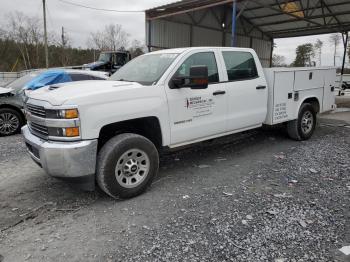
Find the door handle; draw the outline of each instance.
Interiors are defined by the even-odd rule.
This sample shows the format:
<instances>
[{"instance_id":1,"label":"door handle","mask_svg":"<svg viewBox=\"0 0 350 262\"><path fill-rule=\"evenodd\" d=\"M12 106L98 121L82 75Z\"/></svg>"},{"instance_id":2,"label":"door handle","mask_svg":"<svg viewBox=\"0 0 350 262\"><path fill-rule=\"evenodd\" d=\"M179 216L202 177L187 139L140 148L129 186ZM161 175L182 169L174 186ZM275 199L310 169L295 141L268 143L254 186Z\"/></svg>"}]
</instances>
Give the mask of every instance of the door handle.
<instances>
[{"instance_id":1,"label":"door handle","mask_svg":"<svg viewBox=\"0 0 350 262\"><path fill-rule=\"evenodd\" d=\"M215 96L219 95L223 95L227 92L223 91L216 91L212 94Z\"/></svg>"},{"instance_id":2,"label":"door handle","mask_svg":"<svg viewBox=\"0 0 350 262\"><path fill-rule=\"evenodd\" d=\"M257 90L264 89L266 89L266 86L264 86L260 85L256 87Z\"/></svg>"}]
</instances>

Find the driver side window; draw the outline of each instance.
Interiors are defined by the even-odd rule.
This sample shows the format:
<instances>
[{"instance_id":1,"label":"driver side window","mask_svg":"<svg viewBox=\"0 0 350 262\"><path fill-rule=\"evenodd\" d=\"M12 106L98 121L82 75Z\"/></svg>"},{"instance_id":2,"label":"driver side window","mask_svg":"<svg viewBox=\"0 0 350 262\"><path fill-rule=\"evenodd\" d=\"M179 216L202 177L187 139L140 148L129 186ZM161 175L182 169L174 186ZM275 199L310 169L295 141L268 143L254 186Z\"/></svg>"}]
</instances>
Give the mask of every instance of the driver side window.
<instances>
[{"instance_id":1,"label":"driver side window","mask_svg":"<svg viewBox=\"0 0 350 262\"><path fill-rule=\"evenodd\" d=\"M215 57L215 54L212 52L204 52L200 53L197 53L192 55L188 58L186 59L184 63L180 66L175 75L177 77L189 77L190 75L190 68L193 66L207 66L208 68L208 73L209 83L215 83L219 82L219 78L217 65Z\"/></svg>"}]
</instances>

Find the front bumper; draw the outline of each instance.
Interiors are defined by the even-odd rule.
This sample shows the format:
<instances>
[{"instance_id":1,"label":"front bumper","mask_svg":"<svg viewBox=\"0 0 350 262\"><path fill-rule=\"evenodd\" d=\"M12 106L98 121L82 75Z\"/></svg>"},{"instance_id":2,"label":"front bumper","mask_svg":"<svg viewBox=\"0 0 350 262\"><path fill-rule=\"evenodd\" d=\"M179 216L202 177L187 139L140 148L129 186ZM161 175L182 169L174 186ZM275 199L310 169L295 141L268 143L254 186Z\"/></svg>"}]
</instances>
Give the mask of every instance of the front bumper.
<instances>
[{"instance_id":1,"label":"front bumper","mask_svg":"<svg viewBox=\"0 0 350 262\"><path fill-rule=\"evenodd\" d=\"M33 160L47 172L51 176L65 179L78 180L81 178L94 176L96 168L97 146L97 140L88 140L76 142L65 142L47 141L31 134L28 127L24 126L22 129L28 151Z\"/></svg>"}]
</instances>

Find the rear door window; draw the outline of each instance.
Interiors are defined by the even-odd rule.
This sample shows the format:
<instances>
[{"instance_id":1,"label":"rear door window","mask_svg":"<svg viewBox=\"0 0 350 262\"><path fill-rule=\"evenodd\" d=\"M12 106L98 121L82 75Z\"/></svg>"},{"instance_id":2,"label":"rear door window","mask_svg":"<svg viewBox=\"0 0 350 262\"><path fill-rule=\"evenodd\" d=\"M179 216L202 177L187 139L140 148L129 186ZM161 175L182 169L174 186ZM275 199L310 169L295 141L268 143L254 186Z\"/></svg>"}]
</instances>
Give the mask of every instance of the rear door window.
<instances>
[{"instance_id":1,"label":"rear door window","mask_svg":"<svg viewBox=\"0 0 350 262\"><path fill-rule=\"evenodd\" d=\"M224 51L222 52L226 67L228 78L229 81L233 81L251 79L258 77L258 74L254 58L251 53L247 52L233 51Z\"/></svg>"}]
</instances>

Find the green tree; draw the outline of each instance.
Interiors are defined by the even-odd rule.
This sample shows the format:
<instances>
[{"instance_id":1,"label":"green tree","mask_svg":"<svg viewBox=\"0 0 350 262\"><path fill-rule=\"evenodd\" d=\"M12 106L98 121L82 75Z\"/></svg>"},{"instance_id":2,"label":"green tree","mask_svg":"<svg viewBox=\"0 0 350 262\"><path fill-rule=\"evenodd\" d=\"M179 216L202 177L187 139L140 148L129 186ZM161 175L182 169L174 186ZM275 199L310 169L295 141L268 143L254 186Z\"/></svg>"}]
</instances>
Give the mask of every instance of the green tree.
<instances>
[{"instance_id":1,"label":"green tree","mask_svg":"<svg viewBox=\"0 0 350 262\"><path fill-rule=\"evenodd\" d=\"M334 46L334 66L336 66L337 49L338 46L341 40L341 35L337 33L333 33L335 34L330 35L329 39L330 43Z\"/></svg>"},{"instance_id":2,"label":"green tree","mask_svg":"<svg viewBox=\"0 0 350 262\"><path fill-rule=\"evenodd\" d=\"M133 40L131 46L128 51L130 52L132 58L134 58L141 55L145 53L145 45L143 43L138 40Z\"/></svg>"},{"instance_id":3,"label":"green tree","mask_svg":"<svg viewBox=\"0 0 350 262\"><path fill-rule=\"evenodd\" d=\"M316 43L314 45L314 49L315 53L319 54L318 55L319 63L320 67L322 64L322 52L323 42L319 39L317 39Z\"/></svg>"},{"instance_id":4,"label":"green tree","mask_svg":"<svg viewBox=\"0 0 350 262\"><path fill-rule=\"evenodd\" d=\"M275 54L273 54L272 61L272 67L285 67L287 66L285 62L285 57L281 55Z\"/></svg>"},{"instance_id":5,"label":"green tree","mask_svg":"<svg viewBox=\"0 0 350 262\"><path fill-rule=\"evenodd\" d=\"M129 34L125 31L124 30L121 25L117 24L110 24L105 26L104 30L100 31L97 31L90 34L90 37L87 42L88 46L92 48L93 49L103 51L111 51L109 50L115 51L120 50L124 48L125 49L128 44L129 40Z\"/></svg>"},{"instance_id":6,"label":"green tree","mask_svg":"<svg viewBox=\"0 0 350 262\"><path fill-rule=\"evenodd\" d=\"M298 67L311 66L311 59L314 55L314 46L310 43L306 43L308 44L299 45L296 49L296 57L293 63L292 62L292 66Z\"/></svg>"}]
</instances>

